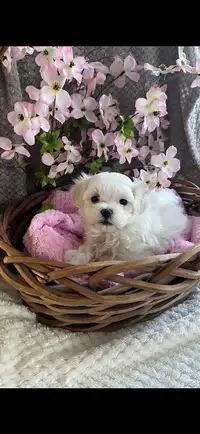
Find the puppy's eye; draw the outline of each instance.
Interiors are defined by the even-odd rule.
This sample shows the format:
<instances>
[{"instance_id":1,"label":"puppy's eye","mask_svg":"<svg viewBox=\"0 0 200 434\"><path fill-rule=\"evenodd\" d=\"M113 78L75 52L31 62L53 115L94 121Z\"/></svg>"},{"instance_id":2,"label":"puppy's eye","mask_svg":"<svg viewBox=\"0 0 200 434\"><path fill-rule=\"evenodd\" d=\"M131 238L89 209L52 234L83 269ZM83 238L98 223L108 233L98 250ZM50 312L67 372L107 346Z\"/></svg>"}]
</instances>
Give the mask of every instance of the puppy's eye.
<instances>
[{"instance_id":1,"label":"puppy's eye","mask_svg":"<svg viewBox=\"0 0 200 434\"><path fill-rule=\"evenodd\" d=\"M125 199L121 199L120 202L120 204L124 206L127 205L128 201Z\"/></svg>"},{"instance_id":2,"label":"puppy's eye","mask_svg":"<svg viewBox=\"0 0 200 434\"><path fill-rule=\"evenodd\" d=\"M91 202L94 203L98 203L99 201L99 197L97 196L92 196L91 198Z\"/></svg>"}]
</instances>

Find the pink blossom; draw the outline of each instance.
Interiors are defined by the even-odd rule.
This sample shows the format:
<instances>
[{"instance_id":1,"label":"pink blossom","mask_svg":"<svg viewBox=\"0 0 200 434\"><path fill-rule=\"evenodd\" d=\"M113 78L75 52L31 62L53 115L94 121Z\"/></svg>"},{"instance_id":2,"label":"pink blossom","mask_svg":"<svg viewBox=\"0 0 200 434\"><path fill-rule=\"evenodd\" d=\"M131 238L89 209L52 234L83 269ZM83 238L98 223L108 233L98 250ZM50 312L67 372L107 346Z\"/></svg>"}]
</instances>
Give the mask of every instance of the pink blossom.
<instances>
[{"instance_id":1,"label":"pink blossom","mask_svg":"<svg viewBox=\"0 0 200 434\"><path fill-rule=\"evenodd\" d=\"M168 178L167 174L162 171L160 171L156 173L157 177L156 188L158 189L162 187L164 188L168 188L169 187L171 183Z\"/></svg>"},{"instance_id":2,"label":"pink blossom","mask_svg":"<svg viewBox=\"0 0 200 434\"><path fill-rule=\"evenodd\" d=\"M138 81L140 77L138 73L134 71L136 67L136 62L133 56L130 55L126 57L124 61L118 56L116 56L114 61L111 65L110 68L110 72L114 77L118 77L114 82L115 86L119 88L123 88L125 84L126 79L126 75L130 80L137 82Z\"/></svg>"},{"instance_id":3,"label":"pink blossom","mask_svg":"<svg viewBox=\"0 0 200 434\"><path fill-rule=\"evenodd\" d=\"M8 120L14 128L15 133L19 135L22 135L25 141L30 145L34 145L35 141L35 135L37 135L40 129L39 126L34 126L32 123L32 119L35 115L34 106L33 104L24 102L17 102L14 106L14 111L8 113Z\"/></svg>"},{"instance_id":4,"label":"pink blossom","mask_svg":"<svg viewBox=\"0 0 200 434\"><path fill-rule=\"evenodd\" d=\"M160 148L159 141L155 140L153 135L151 133L148 137L148 144L144 146L141 147L139 152L140 154L140 158L141 156L143 160L144 159L148 156L149 152L152 155L156 155L161 150Z\"/></svg>"},{"instance_id":5,"label":"pink blossom","mask_svg":"<svg viewBox=\"0 0 200 434\"><path fill-rule=\"evenodd\" d=\"M90 95L94 94L97 85L103 85L106 79L106 75L109 71L108 67L97 61L98 62L94 62L88 63L86 67L83 72L83 82L87 87L87 92L86 96L90 96Z\"/></svg>"},{"instance_id":6,"label":"pink blossom","mask_svg":"<svg viewBox=\"0 0 200 434\"><path fill-rule=\"evenodd\" d=\"M152 87L147 93L146 96L148 98L141 98L137 99L135 104L136 110L136 114L139 114L140 117L144 116L144 120L142 128L142 133L143 135L147 129L150 132L154 131L160 124L160 117L164 117L167 113L166 106L166 102L167 96L159 87L155 88Z\"/></svg>"},{"instance_id":7,"label":"pink blossom","mask_svg":"<svg viewBox=\"0 0 200 434\"><path fill-rule=\"evenodd\" d=\"M36 113L45 118L49 119L50 114L51 115L62 124L70 117L70 115L68 108L60 110L57 105L56 103L48 105L42 101L41 93L41 89L38 89L33 86L29 86L25 89L31 99L36 100L35 109ZM44 129L42 126L40 127Z\"/></svg>"},{"instance_id":8,"label":"pink blossom","mask_svg":"<svg viewBox=\"0 0 200 434\"><path fill-rule=\"evenodd\" d=\"M165 75L169 73L174 73L175 71L175 65L171 65L168 67L167 67L164 65L160 65L158 68L153 66L148 63L145 63L143 69L144 67L144 71L151 71L153 75L158 76L161 74L161 75Z\"/></svg>"},{"instance_id":9,"label":"pink blossom","mask_svg":"<svg viewBox=\"0 0 200 434\"><path fill-rule=\"evenodd\" d=\"M62 139L65 144L64 148L65 152L59 155L57 161L61 163L57 165L57 173L60 172L64 172L65 174L70 173L72 173L74 169L74 163L77 163L81 161L81 155L77 148L71 144L71 142L66 138L68 137L63 136Z\"/></svg>"},{"instance_id":10,"label":"pink blossom","mask_svg":"<svg viewBox=\"0 0 200 434\"><path fill-rule=\"evenodd\" d=\"M13 159L16 153L22 155L27 156L25 157L30 157L30 154L23 144L19 145L20 144L14 145L12 144L11 140L3 137L0 137L0 148L4 150L5 151L1 154L1 158L4 159L9 160Z\"/></svg>"},{"instance_id":11,"label":"pink blossom","mask_svg":"<svg viewBox=\"0 0 200 434\"><path fill-rule=\"evenodd\" d=\"M160 124L161 128L166 130L167 129L169 128L170 122L168 120L161 118L160 120Z\"/></svg>"},{"instance_id":12,"label":"pink blossom","mask_svg":"<svg viewBox=\"0 0 200 434\"><path fill-rule=\"evenodd\" d=\"M37 101L41 98L41 89L37 89L37 88L31 85L29 86L27 86L26 89L25 89L30 99Z\"/></svg>"},{"instance_id":13,"label":"pink blossom","mask_svg":"<svg viewBox=\"0 0 200 434\"><path fill-rule=\"evenodd\" d=\"M29 54L32 55L34 51L34 48L30 46L18 46L18 50L19 48L20 50L25 52L25 54Z\"/></svg>"},{"instance_id":14,"label":"pink blossom","mask_svg":"<svg viewBox=\"0 0 200 434\"><path fill-rule=\"evenodd\" d=\"M57 106L60 110L67 110L71 103L71 99L69 93L63 89L66 79L67 78L62 75L58 75L57 69L56 69L54 65L49 65L51 66L45 66L41 68L41 75L42 77L48 85L47 87L46 85L41 88L41 97L43 101L49 105L55 101L55 102Z\"/></svg>"},{"instance_id":15,"label":"pink blossom","mask_svg":"<svg viewBox=\"0 0 200 434\"><path fill-rule=\"evenodd\" d=\"M102 119L105 125L107 130L109 129L111 123L117 119L115 119L120 113L119 109L117 106L117 101L114 99L113 99L111 94L108 95L108 96L104 94L105 95L102 95L99 101L99 105L100 113L102 117Z\"/></svg>"},{"instance_id":16,"label":"pink blossom","mask_svg":"<svg viewBox=\"0 0 200 434\"><path fill-rule=\"evenodd\" d=\"M139 153L137 149L135 148L136 142L137 141L133 138L129 138L124 142L126 143L121 144L118 141L117 151L120 156L119 164L124 164L126 160L127 160L130 165L132 158L136 157Z\"/></svg>"},{"instance_id":17,"label":"pink blossom","mask_svg":"<svg viewBox=\"0 0 200 434\"><path fill-rule=\"evenodd\" d=\"M105 65L102 63L98 61L94 61L96 62L91 62L90 65L97 71L95 72L99 72L106 75L107 73L108 75L109 69L106 65Z\"/></svg>"},{"instance_id":18,"label":"pink blossom","mask_svg":"<svg viewBox=\"0 0 200 434\"><path fill-rule=\"evenodd\" d=\"M41 67L47 65L51 65L53 62L55 55L55 47L49 46L45 47L34 47L37 52L39 52L35 59L36 64Z\"/></svg>"},{"instance_id":19,"label":"pink blossom","mask_svg":"<svg viewBox=\"0 0 200 434\"><path fill-rule=\"evenodd\" d=\"M54 158L50 153L46 152L42 155L41 160L42 161L44 165L48 166L52 166L54 162Z\"/></svg>"},{"instance_id":20,"label":"pink blossom","mask_svg":"<svg viewBox=\"0 0 200 434\"><path fill-rule=\"evenodd\" d=\"M52 165L48 174L48 178L53 179L56 177L58 172L57 171L57 165Z\"/></svg>"},{"instance_id":21,"label":"pink blossom","mask_svg":"<svg viewBox=\"0 0 200 434\"><path fill-rule=\"evenodd\" d=\"M32 47L26 46L17 46L15 47L11 47L11 57L16 61L23 59L27 53L29 54L33 54L34 50Z\"/></svg>"},{"instance_id":22,"label":"pink blossom","mask_svg":"<svg viewBox=\"0 0 200 434\"><path fill-rule=\"evenodd\" d=\"M195 71L196 75L197 73L198 75L193 81L191 85L191 88L200 87L200 59L197 59L196 64Z\"/></svg>"},{"instance_id":23,"label":"pink blossom","mask_svg":"<svg viewBox=\"0 0 200 434\"><path fill-rule=\"evenodd\" d=\"M195 68L191 67L188 60L187 59L185 54L183 50L184 50L184 46L179 46L178 49L178 56L179 56L176 62L177 68L176 66L175 71L181 71L185 73L189 72L190 73L195 73Z\"/></svg>"},{"instance_id":24,"label":"pink blossom","mask_svg":"<svg viewBox=\"0 0 200 434\"><path fill-rule=\"evenodd\" d=\"M84 82L87 86L87 96L89 96L94 93L97 85L103 85L106 79L106 75L103 73L99 72L90 80L86 80L85 78Z\"/></svg>"},{"instance_id":25,"label":"pink blossom","mask_svg":"<svg viewBox=\"0 0 200 434\"><path fill-rule=\"evenodd\" d=\"M174 158L177 153L177 149L173 146L171 146L166 150L166 155L163 153L151 157L151 164L154 166L159 168L170 177L171 177L177 172L180 170L180 161L176 158Z\"/></svg>"},{"instance_id":26,"label":"pink blossom","mask_svg":"<svg viewBox=\"0 0 200 434\"><path fill-rule=\"evenodd\" d=\"M81 74L84 68L86 67L87 63L84 57L77 56L79 57L74 58L73 54L73 50L72 47L67 47L67 46L62 48L62 54L63 60L55 60L55 65L61 72L66 78L66 79L71 81L73 78L79 82L77 83L81 83L82 79L82 74Z\"/></svg>"},{"instance_id":27,"label":"pink blossom","mask_svg":"<svg viewBox=\"0 0 200 434\"><path fill-rule=\"evenodd\" d=\"M92 132L92 138L97 148L97 156L100 157L103 155L104 155L106 162L108 159L108 149L109 147L114 145L114 134L112 133L108 133L104 135L101 130L97 129L96 130Z\"/></svg>"},{"instance_id":28,"label":"pink blossom","mask_svg":"<svg viewBox=\"0 0 200 434\"><path fill-rule=\"evenodd\" d=\"M154 174L147 170L148 171L146 171L142 169L140 171L140 179L144 182L150 186L152 187L150 188L154 188L156 183L155 176L153 176Z\"/></svg>"},{"instance_id":29,"label":"pink blossom","mask_svg":"<svg viewBox=\"0 0 200 434\"><path fill-rule=\"evenodd\" d=\"M94 123L98 120L96 116L93 112L97 107L98 105L95 99L91 97L90 97L83 99L80 94L76 94L78 93L72 95L71 100L71 105L73 109L70 115L76 119L79 119L85 116L86 119L90 122Z\"/></svg>"},{"instance_id":30,"label":"pink blossom","mask_svg":"<svg viewBox=\"0 0 200 434\"><path fill-rule=\"evenodd\" d=\"M167 174L161 171L152 173L148 171L146 171L142 169L140 172L140 179L147 184L148 184L150 189L160 189L161 187L168 188L170 185L171 184L167 177Z\"/></svg>"}]
</instances>

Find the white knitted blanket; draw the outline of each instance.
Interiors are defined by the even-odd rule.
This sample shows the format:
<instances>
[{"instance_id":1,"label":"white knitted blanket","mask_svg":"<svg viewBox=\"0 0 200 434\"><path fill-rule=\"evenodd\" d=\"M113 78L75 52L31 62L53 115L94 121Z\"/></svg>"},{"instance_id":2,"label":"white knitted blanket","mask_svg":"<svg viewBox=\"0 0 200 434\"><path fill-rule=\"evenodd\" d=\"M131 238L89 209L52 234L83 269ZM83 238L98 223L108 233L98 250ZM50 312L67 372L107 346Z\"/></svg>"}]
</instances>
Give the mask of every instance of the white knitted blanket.
<instances>
[{"instance_id":1,"label":"white knitted blanket","mask_svg":"<svg viewBox=\"0 0 200 434\"><path fill-rule=\"evenodd\" d=\"M169 310L155 319L148 322L130 326L116 332L79 334L73 334L67 331L56 329L50 329L36 323L34 314L30 313L20 302L17 298L0 291L0 388L10 388L101 388L176 388L181 387L200 388L200 287L183 303ZM6 286L0 282L0 287Z\"/></svg>"}]
</instances>

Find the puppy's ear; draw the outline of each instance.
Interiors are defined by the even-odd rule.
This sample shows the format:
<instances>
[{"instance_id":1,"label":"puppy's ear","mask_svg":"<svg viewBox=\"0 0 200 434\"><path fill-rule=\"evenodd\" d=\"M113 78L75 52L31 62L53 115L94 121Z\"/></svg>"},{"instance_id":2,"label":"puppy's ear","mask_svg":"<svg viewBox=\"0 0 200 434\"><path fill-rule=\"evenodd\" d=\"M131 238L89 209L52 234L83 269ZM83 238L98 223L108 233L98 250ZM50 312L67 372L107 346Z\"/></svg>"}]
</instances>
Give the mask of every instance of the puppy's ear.
<instances>
[{"instance_id":1,"label":"puppy's ear","mask_svg":"<svg viewBox=\"0 0 200 434\"><path fill-rule=\"evenodd\" d=\"M82 173L80 177L78 179L74 180L74 184L71 188L70 191L72 198L73 201L76 206L81 208L83 203L83 195L87 188L89 180L90 180L91 176L89 176L84 173Z\"/></svg>"},{"instance_id":2,"label":"puppy's ear","mask_svg":"<svg viewBox=\"0 0 200 434\"><path fill-rule=\"evenodd\" d=\"M138 179L135 179L132 184L132 191L134 198L134 209L135 213L140 214L146 209L147 203L147 199L149 190L147 184L144 182Z\"/></svg>"}]
</instances>

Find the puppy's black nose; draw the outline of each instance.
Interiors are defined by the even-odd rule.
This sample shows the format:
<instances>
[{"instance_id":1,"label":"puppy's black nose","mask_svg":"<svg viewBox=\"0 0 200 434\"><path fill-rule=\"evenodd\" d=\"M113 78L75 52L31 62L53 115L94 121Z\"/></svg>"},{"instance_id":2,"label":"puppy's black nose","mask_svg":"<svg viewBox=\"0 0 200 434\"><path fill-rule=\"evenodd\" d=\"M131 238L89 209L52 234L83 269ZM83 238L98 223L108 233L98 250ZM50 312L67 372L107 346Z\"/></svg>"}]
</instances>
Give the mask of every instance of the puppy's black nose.
<instances>
[{"instance_id":1,"label":"puppy's black nose","mask_svg":"<svg viewBox=\"0 0 200 434\"><path fill-rule=\"evenodd\" d=\"M106 208L104 209L102 209L101 212L102 216L106 219L108 219L113 213L114 212L110 209Z\"/></svg>"}]
</instances>

